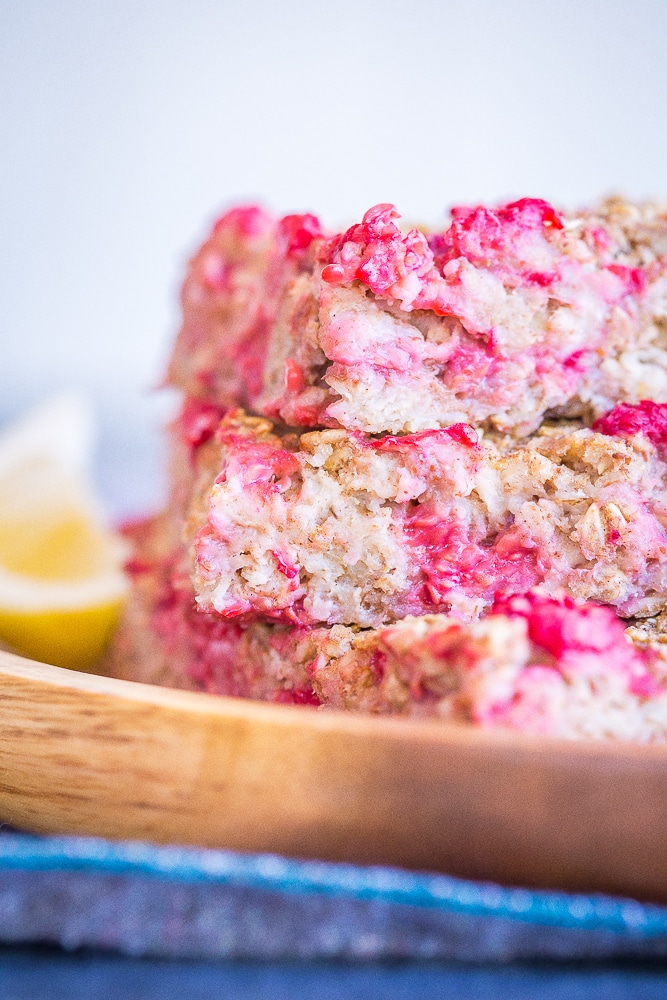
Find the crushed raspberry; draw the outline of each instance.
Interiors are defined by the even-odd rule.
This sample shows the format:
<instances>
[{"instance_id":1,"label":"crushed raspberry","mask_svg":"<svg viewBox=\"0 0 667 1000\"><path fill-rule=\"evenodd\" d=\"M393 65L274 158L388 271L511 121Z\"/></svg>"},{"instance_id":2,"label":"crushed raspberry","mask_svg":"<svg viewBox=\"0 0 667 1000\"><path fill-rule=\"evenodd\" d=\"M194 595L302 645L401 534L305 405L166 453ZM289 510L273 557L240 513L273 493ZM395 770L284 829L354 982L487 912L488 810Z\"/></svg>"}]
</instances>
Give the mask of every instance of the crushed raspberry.
<instances>
[{"instance_id":1,"label":"crushed raspberry","mask_svg":"<svg viewBox=\"0 0 667 1000\"><path fill-rule=\"evenodd\" d=\"M563 222L560 216L550 204L542 199L524 198L508 204L497 212L502 219L514 222L520 220L523 225L531 225L535 228L542 227L546 228L563 229Z\"/></svg>"},{"instance_id":2,"label":"crushed raspberry","mask_svg":"<svg viewBox=\"0 0 667 1000\"><path fill-rule=\"evenodd\" d=\"M446 428L446 432L454 441L470 448L479 448L479 436L476 430L470 425L466 423L457 423Z\"/></svg>"},{"instance_id":3,"label":"crushed raspberry","mask_svg":"<svg viewBox=\"0 0 667 1000\"><path fill-rule=\"evenodd\" d=\"M371 447L379 451L400 451L407 452L417 450L429 441L439 442L449 439L468 448L479 449L479 437L475 429L468 424L458 423L443 429L431 429L404 435L387 435L376 441L371 441Z\"/></svg>"},{"instance_id":4,"label":"crushed raspberry","mask_svg":"<svg viewBox=\"0 0 667 1000\"><path fill-rule=\"evenodd\" d=\"M618 264L609 264L607 269L621 279L627 287L629 294L640 294L645 290L647 283L647 277L646 273L642 268L636 267L630 267Z\"/></svg>"},{"instance_id":5,"label":"crushed raspberry","mask_svg":"<svg viewBox=\"0 0 667 1000\"><path fill-rule=\"evenodd\" d=\"M213 437L218 426L226 411L224 407L194 399L188 399L184 405L177 419L177 425L180 431L181 439L194 451Z\"/></svg>"},{"instance_id":6,"label":"crushed raspberry","mask_svg":"<svg viewBox=\"0 0 667 1000\"><path fill-rule=\"evenodd\" d=\"M611 609L592 604L577 606L570 596L564 594L555 598L536 590L521 595L498 595L489 613L526 618L529 636L534 643L556 658L567 650L599 652L610 649L619 643L625 643L624 626Z\"/></svg>"},{"instance_id":7,"label":"crushed raspberry","mask_svg":"<svg viewBox=\"0 0 667 1000\"><path fill-rule=\"evenodd\" d=\"M307 387L306 379L303 371L296 361L291 358L287 358L285 362L285 382L286 390L292 395L298 395Z\"/></svg>"},{"instance_id":8,"label":"crushed raspberry","mask_svg":"<svg viewBox=\"0 0 667 1000\"><path fill-rule=\"evenodd\" d=\"M284 553L282 553L277 550L271 550L271 553L276 560L277 564L278 570L289 579L293 579L299 574L299 568L296 563L292 560Z\"/></svg>"},{"instance_id":9,"label":"crushed raspberry","mask_svg":"<svg viewBox=\"0 0 667 1000\"><path fill-rule=\"evenodd\" d=\"M584 366L582 362L585 357L586 352L583 350L577 350L563 360L563 367L567 369L572 369L580 372L584 370Z\"/></svg>"},{"instance_id":10,"label":"crushed raspberry","mask_svg":"<svg viewBox=\"0 0 667 1000\"><path fill-rule=\"evenodd\" d=\"M248 205L234 208L222 215L215 223L213 228L214 232L219 232L224 229L234 232L246 238L261 237L269 233L274 225L273 217L258 205Z\"/></svg>"},{"instance_id":11,"label":"crushed raspberry","mask_svg":"<svg viewBox=\"0 0 667 1000\"><path fill-rule=\"evenodd\" d=\"M614 243L609 233L601 227L597 226L587 227L584 232L584 237L589 245L592 245L596 253L603 254L607 254L613 251Z\"/></svg>"},{"instance_id":12,"label":"crushed raspberry","mask_svg":"<svg viewBox=\"0 0 667 1000\"><path fill-rule=\"evenodd\" d=\"M298 398L290 403L289 416L290 425L297 427L313 427L318 425L327 423L325 414L323 414L321 405L316 404L312 405L302 404Z\"/></svg>"},{"instance_id":13,"label":"crushed raspberry","mask_svg":"<svg viewBox=\"0 0 667 1000\"><path fill-rule=\"evenodd\" d=\"M290 690L285 689L277 693L273 699L277 704L286 704L318 706L322 703L315 691L311 688L294 688Z\"/></svg>"},{"instance_id":14,"label":"crushed raspberry","mask_svg":"<svg viewBox=\"0 0 667 1000\"><path fill-rule=\"evenodd\" d=\"M489 209L482 206L474 208L457 208L452 211L453 222L447 234L447 239L457 256L461 256L481 266L488 266L490 256L502 256L509 260L516 259L516 250L522 236L531 233L543 234L544 230L564 228L562 222L552 206L542 200L525 198L495 209ZM536 281L537 272L532 272L532 280Z\"/></svg>"},{"instance_id":15,"label":"crushed raspberry","mask_svg":"<svg viewBox=\"0 0 667 1000\"><path fill-rule=\"evenodd\" d=\"M591 604L576 605L571 597L563 593L553 596L537 589L522 594L498 595L490 613L524 618L527 624L528 636L535 646L553 657L555 669L588 674L601 670L625 675L628 692L641 698L655 697L663 688L652 671L656 655L653 649L638 649L627 640L623 623L610 608Z\"/></svg>"},{"instance_id":16,"label":"crushed raspberry","mask_svg":"<svg viewBox=\"0 0 667 1000\"><path fill-rule=\"evenodd\" d=\"M385 652L379 648L374 650L370 662L370 669L375 683L380 684L385 675L387 667L387 656Z\"/></svg>"},{"instance_id":17,"label":"crushed raspberry","mask_svg":"<svg viewBox=\"0 0 667 1000\"><path fill-rule=\"evenodd\" d=\"M287 254L292 254L309 248L313 241L323 235L319 219L313 214L295 215L284 216L279 223L279 232Z\"/></svg>"},{"instance_id":18,"label":"crushed raspberry","mask_svg":"<svg viewBox=\"0 0 667 1000\"><path fill-rule=\"evenodd\" d=\"M130 558L124 562L123 567L124 570L129 576L134 577L142 575L154 571L154 563L148 560L137 558Z\"/></svg>"},{"instance_id":19,"label":"crushed raspberry","mask_svg":"<svg viewBox=\"0 0 667 1000\"><path fill-rule=\"evenodd\" d=\"M654 402L649 400L643 400L635 405L622 403L594 422L592 426L592 430L606 435L623 437L641 434L657 447L667 445L667 404Z\"/></svg>"},{"instance_id":20,"label":"crushed raspberry","mask_svg":"<svg viewBox=\"0 0 667 1000\"><path fill-rule=\"evenodd\" d=\"M656 651L649 648L637 652L637 659L641 659L644 663L636 664L629 681L628 690L637 697L647 699L657 697L664 688L650 669L656 658Z\"/></svg>"},{"instance_id":21,"label":"crushed raspberry","mask_svg":"<svg viewBox=\"0 0 667 1000\"><path fill-rule=\"evenodd\" d=\"M334 263L325 266L320 274L323 281L329 284L335 285L343 283L346 277L346 272L344 266Z\"/></svg>"},{"instance_id":22,"label":"crushed raspberry","mask_svg":"<svg viewBox=\"0 0 667 1000\"><path fill-rule=\"evenodd\" d=\"M558 279L558 276L556 272L527 272L524 276L528 283L537 285L541 287L548 287L555 283Z\"/></svg>"},{"instance_id":23,"label":"crushed raspberry","mask_svg":"<svg viewBox=\"0 0 667 1000\"><path fill-rule=\"evenodd\" d=\"M461 590L485 600L490 599L500 583L507 592L523 591L538 583L542 578L537 551L522 546L520 540L514 537L511 530L499 533L492 547L486 547L471 539L465 526L454 521L450 515L444 516L430 504L420 504L406 520L404 528L407 541L422 569L421 600L438 608L447 606L456 590Z\"/></svg>"},{"instance_id":24,"label":"crushed raspberry","mask_svg":"<svg viewBox=\"0 0 667 1000\"><path fill-rule=\"evenodd\" d=\"M562 219L549 204L538 199L522 199L494 210L483 208L455 208L452 212L453 221L447 233L428 237L414 229L403 235L394 220L400 217L393 205L381 204L367 211L361 222L326 243L320 253L324 268L322 278L333 285L361 281L376 295L398 301L403 309L428 309L439 315L457 315L463 317L466 312L466 293L461 291L459 275L446 269L455 261L468 262L485 270L494 270L513 286L525 282L546 288L559 281L559 276L554 267L553 251L549 251L548 233L563 229Z\"/></svg>"},{"instance_id":25,"label":"crushed raspberry","mask_svg":"<svg viewBox=\"0 0 667 1000\"><path fill-rule=\"evenodd\" d=\"M225 429L218 436L228 450L228 456L216 482L223 482L228 478L237 479L243 488L260 487L269 492L282 492L288 488L291 476L298 472L300 467L298 460L294 454L284 449L276 448L269 443L255 440Z\"/></svg>"},{"instance_id":26,"label":"crushed raspberry","mask_svg":"<svg viewBox=\"0 0 667 1000\"><path fill-rule=\"evenodd\" d=\"M323 280L333 284L349 283L356 279L365 283L375 294L386 295L411 275L422 278L433 270L434 258L424 235L415 229L404 236L393 221L400 216L394 206L389 204L381 204L367 210L361 223L353 226L344 233L330 241L324 251L326 266L323 271ZM396 297L402 297L398 291Z\"/></svg>"}]
</instances>

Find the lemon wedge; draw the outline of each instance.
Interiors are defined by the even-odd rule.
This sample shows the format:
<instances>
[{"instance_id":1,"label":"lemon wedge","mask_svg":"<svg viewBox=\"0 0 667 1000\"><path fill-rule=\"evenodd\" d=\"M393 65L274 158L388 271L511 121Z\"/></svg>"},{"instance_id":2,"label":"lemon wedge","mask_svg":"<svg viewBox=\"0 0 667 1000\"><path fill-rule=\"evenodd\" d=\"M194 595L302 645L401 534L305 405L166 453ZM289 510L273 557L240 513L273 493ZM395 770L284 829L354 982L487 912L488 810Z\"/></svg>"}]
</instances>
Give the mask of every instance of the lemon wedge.
<instances>
[{"instance_id":1,"label":"lemon wedge","mask_svg":"<svg viewBox=\"0 0 667 1000\"><path fill-rule=\"evenodd\" d=\"M86 468L92 441L92 418L84 403L76 398L63 397L43 406L0 435L0 641L18 653L49 663L82 670L92 669L113 631L127 590L122 568L124 547L107 527L89 483Z\"/></svg>"}]
</instances>

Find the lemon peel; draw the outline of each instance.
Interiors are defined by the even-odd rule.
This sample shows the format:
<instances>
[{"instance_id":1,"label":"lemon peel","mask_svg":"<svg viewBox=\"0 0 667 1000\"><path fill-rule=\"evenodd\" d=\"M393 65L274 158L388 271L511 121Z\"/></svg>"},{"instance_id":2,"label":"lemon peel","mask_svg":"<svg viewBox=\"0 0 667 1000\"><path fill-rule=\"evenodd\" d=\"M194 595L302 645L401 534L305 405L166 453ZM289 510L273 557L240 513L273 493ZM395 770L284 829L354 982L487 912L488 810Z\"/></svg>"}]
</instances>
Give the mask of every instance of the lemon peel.
<instances>
[{"instance_id":1,"label":"lemon peel","mask_svg":"<svg viewBox=\"0 0 667 1000\"><path fill-rule=\"evenodd\" d=\"M89 482L86 466L92 446L92 416L83 402L75 397L62 397L44 405L0 435L0 640L18 653L56 665L85 670L93 668L114 629L127 589L122 567L125 548L107 527Z\"/></svg>"}]
</instances>

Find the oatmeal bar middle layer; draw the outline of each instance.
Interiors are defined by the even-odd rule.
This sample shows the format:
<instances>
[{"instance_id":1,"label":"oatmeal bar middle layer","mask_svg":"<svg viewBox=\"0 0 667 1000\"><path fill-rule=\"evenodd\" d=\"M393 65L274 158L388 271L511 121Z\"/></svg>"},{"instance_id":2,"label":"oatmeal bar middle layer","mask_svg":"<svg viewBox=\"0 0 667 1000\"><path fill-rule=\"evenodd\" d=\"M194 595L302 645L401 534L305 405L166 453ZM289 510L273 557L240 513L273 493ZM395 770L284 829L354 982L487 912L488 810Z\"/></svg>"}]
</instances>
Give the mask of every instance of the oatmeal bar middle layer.
<instances>
[{"instance_id":1,"label":"oatmeal bar middle layer","mask_svg":"<svg viewBox=\"0 0 667 1000\"><path fill-rule=\"evenodd\" d=\"M614 410L603 425L609 433L563 425L546 426L521 444L498 435L482 438L466 424L399 437L374 438L337 429L296 434L276 431L268 421L234 411L222 420L213 438L197 450L194 494L186 528L193 581L200 609L228 618L263 619L303 625L324 623L374 627L409 616L443 611L463 620L474 620L488 608L497 592L516 593L537 585L565 589L577 600L607 603L623 616L656 614L667 601L667 467L661 446L644 434L614 425ZM642 413L641 408L625 407L630 414Z\"/></svg>"}]
</instances>

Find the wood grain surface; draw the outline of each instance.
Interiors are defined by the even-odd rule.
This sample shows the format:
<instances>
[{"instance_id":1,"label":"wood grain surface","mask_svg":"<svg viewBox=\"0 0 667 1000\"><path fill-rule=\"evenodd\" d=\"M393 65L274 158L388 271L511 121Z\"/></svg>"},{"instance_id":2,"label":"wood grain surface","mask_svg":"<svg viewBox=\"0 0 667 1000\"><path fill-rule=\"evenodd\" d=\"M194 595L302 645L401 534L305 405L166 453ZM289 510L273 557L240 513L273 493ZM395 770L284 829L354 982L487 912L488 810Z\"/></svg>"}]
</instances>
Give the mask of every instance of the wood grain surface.
<instances>
[{"instance_id":1,"label":"wood grain surface","mask_svg":"<svg viewBox=\"0 0 667 1000\"><path fill-rule=\"evenodd\" d=\"M366 863L392 864L514 884L619 893L644 899L667 900L667 747L643 747L614 743L570 743L415 720L367 717L191 693L63 670L0 652L0 821L41 833L76 833Z\"/></svg>"}]
</instances>

